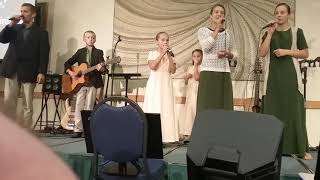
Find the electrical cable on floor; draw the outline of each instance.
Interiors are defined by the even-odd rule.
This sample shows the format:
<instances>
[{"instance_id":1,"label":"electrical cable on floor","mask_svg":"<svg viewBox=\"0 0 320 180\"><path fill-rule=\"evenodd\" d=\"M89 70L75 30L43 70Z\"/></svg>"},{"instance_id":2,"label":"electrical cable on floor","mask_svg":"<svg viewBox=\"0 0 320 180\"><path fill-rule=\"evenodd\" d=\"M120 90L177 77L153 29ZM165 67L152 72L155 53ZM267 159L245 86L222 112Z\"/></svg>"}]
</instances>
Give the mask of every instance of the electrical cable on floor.
<instances>
[{"instance_id":1,"label":"electrical cable on floor","mask_svg":"<svg viewBox=\"0 0 320 180\"><path fill-rule=\"evenodd\" d=\"M49 146L51 147L55 147L64 145L71 144L83 141L85 140L82 138L79 140L75 140L70 142L66 142L53 145Z\"/></svg>"},{"instance_id":2,"label":"electrical cable on floor","mask_svg":"<svg viewBox=\"0 0 320 180\"><path fill-rule=\"evenodd\" d=\"M176 150L184 146L184 144L180 144L174 148L163 155L164 157Z\"/></svg>"},{"instance_id":3,"label":"electrical cable on floor","mask_svg":"<svg viewBox=\"0 0 320 180\"><path fill-rule=\"evenodd\" d=\"M308 171L312 174L314 174L313 170L309 168L307 164L305 163L299 158L294 154L292 154L291 157L292 157L301 165Z\"/></svg>"}]
</instances>

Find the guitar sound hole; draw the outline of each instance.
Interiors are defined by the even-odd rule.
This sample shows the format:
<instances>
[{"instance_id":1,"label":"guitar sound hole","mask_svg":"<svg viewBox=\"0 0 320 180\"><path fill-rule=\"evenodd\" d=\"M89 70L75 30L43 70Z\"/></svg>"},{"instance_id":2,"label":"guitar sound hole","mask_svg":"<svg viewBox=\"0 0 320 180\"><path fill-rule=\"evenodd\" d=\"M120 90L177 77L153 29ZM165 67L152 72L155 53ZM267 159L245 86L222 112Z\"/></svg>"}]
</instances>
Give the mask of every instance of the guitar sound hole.
<instances>
[{"instance_id":1,"label":"guitar sound hole","mask_svg":"<svg viewBox=\"0 0 320 180\"><path fill-rule=\"evenodd\" d=\"M82 72L80 71L77 75L77 77L81 77L82 76Z\"/></svg>"}]
</instances>

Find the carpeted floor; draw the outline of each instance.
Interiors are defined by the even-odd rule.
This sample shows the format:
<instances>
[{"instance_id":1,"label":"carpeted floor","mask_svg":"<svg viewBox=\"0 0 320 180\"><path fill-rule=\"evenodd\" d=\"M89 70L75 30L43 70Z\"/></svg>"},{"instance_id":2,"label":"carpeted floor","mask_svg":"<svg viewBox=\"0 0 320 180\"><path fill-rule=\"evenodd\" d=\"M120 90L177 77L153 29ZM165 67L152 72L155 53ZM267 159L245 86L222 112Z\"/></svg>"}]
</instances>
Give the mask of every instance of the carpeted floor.
<instances>
[{"instance_id":1,"label":"carpeted floor","mask_svg":"<svg viewBox=\"0 0 320 180\"><path fill-rule=\"evenodd\" d=\"M91 154L86 153L86 149L85 142L83 138L73 139L62 136L46 135L41 135L39 139L52 148L58 155L64 159L66 163L72 167L82 180L90 180L91 160ZM187 150L187 146L183 145L179 146L176 146L164 148L164 159L168 164L168 176L169 180L186 180L187 178L186 154ZM298 161L291 157L282 157L281 174L281 180L288 180L299 179L297 174L301 172L308 173L308 172ZM316 152L312 152L313 160L303 161L311 170L315 171L316 163Z\"/></svg>"}]
</instances>

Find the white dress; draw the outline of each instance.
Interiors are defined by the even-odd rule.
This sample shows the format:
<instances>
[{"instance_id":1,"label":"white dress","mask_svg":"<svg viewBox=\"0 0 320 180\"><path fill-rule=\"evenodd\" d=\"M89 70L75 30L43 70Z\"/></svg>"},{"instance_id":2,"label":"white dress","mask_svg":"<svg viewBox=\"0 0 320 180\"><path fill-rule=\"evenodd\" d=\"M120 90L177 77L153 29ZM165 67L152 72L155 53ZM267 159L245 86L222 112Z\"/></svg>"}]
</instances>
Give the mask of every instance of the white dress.
<instances>
[{"instance_id":1,"label":"white dress","mask_svg":"<svg viewBox=\"0 0 320 180\"><path fill-rule=\"evenodd\" d=\"M173 85L170 72L169 74L169 61L165 55L159 64L159 65L157 70L151 70L149 78L146 87L144 102L144 112L149 113L160 113L161 119L162 141L166 143L171 142L177 142L179 139L178 127L178 123L176 120L175 115L174 104ZM150 51L149 53L148 60L154 60L161 54L157 51Z\"/></svg>"},{"instance_id":2,"label":"white dress","mask_svg":"<svg viewBox=\"0 0 320 180\"><path fill-rule=\"evenodd\" d=\"M183 110L179 117L179 122L181 122L180 129L180 134L183 135L191 135L191 133L193 126L196 114L197 95L198 91L198 86L199 82L194 79L194 66L190 66L187 73L192 75L192 77L188 80L186 96L186 100L184 108L184 112Z\"/></svg>"}]
</instances>

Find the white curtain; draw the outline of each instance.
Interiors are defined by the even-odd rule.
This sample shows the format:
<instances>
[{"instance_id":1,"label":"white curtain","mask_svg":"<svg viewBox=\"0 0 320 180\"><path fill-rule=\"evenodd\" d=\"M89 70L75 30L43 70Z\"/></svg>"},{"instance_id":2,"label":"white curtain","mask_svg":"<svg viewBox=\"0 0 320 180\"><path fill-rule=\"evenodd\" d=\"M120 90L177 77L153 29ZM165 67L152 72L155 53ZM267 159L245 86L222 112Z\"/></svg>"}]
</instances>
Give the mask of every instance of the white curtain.
<instances>
[{"instance_id":1,"label":"white curtain","mask_svg":"<svg viewBox=\"0 0 320 180\"><path fill-rule=\"evenodd\" d=\"M243 80L252 79L253 75L253 69L257 46L257 42L259 31L267 22L273 19L274 8L280 1L270 0L115 0L114 39L115 43L120 35L122 40L118 45L116 52L122 59L121 68L118 67L118 71L127 72L138 72L142 73L144 77L148 77L149 69L147 66L147 52L156 48L155 35L161 31L165 31L169 33L171 46L174 53L178 69L175 77L181 77L186 70L187 66L191 64L191 53L193 49L200 48L197 37L197 31L200 27L209 26L209 16L212 5L219 3L225 6L226 10L226 28L230 29L234 33L239 55L238 66L233 70L232 74L233 80ZM284 0L283 2L287 3L291 6L293 13L295 8L295 0ZM294 23L294 16L292 16L291 23Z\"/></svg>"}]
</instances>

